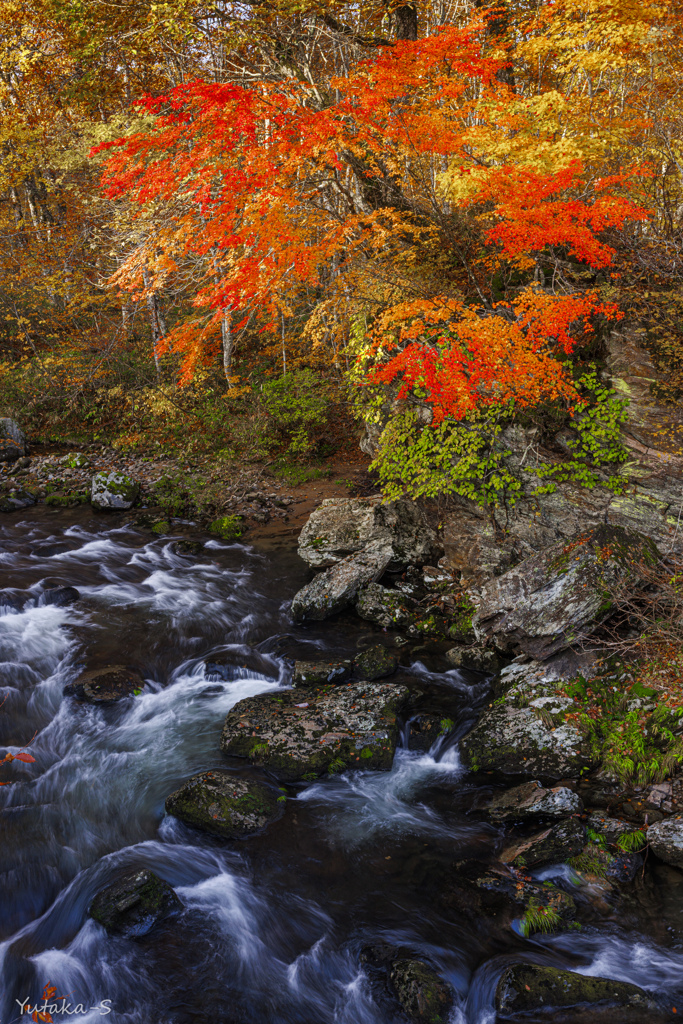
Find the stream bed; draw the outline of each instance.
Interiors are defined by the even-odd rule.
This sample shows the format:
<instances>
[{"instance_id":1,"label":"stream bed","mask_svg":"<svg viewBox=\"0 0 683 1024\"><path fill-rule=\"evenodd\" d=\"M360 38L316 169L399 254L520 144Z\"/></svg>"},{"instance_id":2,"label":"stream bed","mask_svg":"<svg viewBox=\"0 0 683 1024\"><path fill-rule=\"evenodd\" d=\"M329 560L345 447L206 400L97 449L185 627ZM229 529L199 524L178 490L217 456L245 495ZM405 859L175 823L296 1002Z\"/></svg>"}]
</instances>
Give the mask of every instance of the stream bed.
<instances>
[{"instance_id":1,"label":"stream bed","mask_svg":"<svg viewBox=\"0 0 683 1024\"><path fill-rule=\"evenodd\" d=\"M454 909L444 897L459 861L492 858L503 832L472 809L483 783L460 768L457 742L490 692L483 676L435 670L427 649L404 664L399 676L456 721L455 741L423 752L399 748L391 772L346 772L315 782L289 786L284 815L260 834L229 843L193 830L164 813L164 798L194 773L231 764L218 749L226 712L240 699L288 685L292 658L343 658L388 637L350 615L308 626L293 626L288 602L310 576L293 547L228 544L184 527L177 535L203 543L198 553L183 553L171 536L158 538L117 518L39 508L3 518L0 528L0 745L0 755L29 747L35 763L14 762L2 767L0 867L0 1022L27 1020L21 1005L40 1003L46 984L68 997L78 1020L149 1024L400 1024L406 1020L363 963L362 949L379 942L404 947L431 961L456 992L451 1024L494 1024L494 989L504 966L523 960L635 983L683 1009L683 894L672 873L654 871L625 916L607 912L594 926L528 939L465 909ZM86 913L94 895L126 869L148 867L173 886L184 906L180 915L139 941L111 936ZM147 681L141 694L104 708L80 703L63 691L82 671L114 664L133 665ZM47 606L41 596L48 587L76 586L81 599L66 607ZM257 770L236 759L231 765L258 776ZM213 658L224 665L220 673L206 670ZM666 922L656 908L664 903L671 911Z\"/></svg>"}]
</instances>

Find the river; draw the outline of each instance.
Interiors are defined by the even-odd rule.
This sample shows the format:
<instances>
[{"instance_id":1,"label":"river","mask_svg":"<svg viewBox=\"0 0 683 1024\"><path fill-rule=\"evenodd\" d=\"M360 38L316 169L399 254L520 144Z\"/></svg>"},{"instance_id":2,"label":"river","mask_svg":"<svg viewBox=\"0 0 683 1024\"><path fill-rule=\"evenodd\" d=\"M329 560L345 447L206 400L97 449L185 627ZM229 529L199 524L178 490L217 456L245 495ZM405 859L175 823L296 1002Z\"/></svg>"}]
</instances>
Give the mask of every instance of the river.
<instances>
[{"instance_id":1,"label":"river","mask_svg":"<svg viewBox=\"0 0 683 1024\"><path fill-rule=\"evenodd\" d=\"M463 772L455 744L423 753L399 748L391 772L352 772L290 788L285 814L262 834L230 843L191 830L164 812L164 798L195 772L228 764L218 749L224 715L239 699L286 685L292 657L347 656L379 636L351 615L313 626L293 626L288 613L290 598L309 577L293 548L227 544L185 528L205 546L195 555L179 553L172 539L137 530L122 519L41 508L2 519L0 542L1 745L14 753L29 743L35 763L3 766L1 864L0 1022L19 1021L23 1001L39 1002L46 984L82 1008L78 1020L141 1024L396 1024L405 1019L371 979L360 955L366 945L384 942L410 948L436 965L456 992L451 1024L492 1024L494 986L505 964L526 959L637 983L683 1006L683 950L648 906L647 891L623 921L613 914L582 930L528 939L473 914L448 910L442 887L459 860L490 857L502 833L472 809L483 783ZM126 868L149 867L174 887L185 908L172 922L138 941L110 936L86 914L94 894ZM417 651L400 676L433 696L434 707L447 707L463 733L488 691L482 677L435 671L428 654ZM142 694L106 708L80 704L63 691L83 669L123 663L137 667L147 682ZM653 874L651 905L665 897L683 921L683 891ZM42 591L59 585L75 585L82 598L66 608L44 605ZM206 670L214 658L223 668Z\"/></svg>"}]
</instances>

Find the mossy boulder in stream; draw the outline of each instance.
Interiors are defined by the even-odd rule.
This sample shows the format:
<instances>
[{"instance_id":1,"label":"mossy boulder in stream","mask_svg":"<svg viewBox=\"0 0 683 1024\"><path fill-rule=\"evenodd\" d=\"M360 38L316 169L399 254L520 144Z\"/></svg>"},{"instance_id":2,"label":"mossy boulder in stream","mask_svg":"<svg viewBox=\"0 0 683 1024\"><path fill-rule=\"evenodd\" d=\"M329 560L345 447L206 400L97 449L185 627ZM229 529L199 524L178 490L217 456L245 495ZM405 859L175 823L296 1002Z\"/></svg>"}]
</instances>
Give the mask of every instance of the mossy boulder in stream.
<instances>
[{"instance_id":1,"label":"mossy boulder in stream","mask_svg":"<svg viewBox=\"0 0 683 1024\"><path fill-rule=\"evenodd\" d=\"M358 675L367 680L373 680L389 676L395 672L399 663L399 656L395 651L391 651L380 644L366 649L357 655L355 662L355 668Z\"/></svg>"},{"instance_id":2,"label":"mossy boulder in stream","mask_svg":"<svg viewBox=\"0 0 683 1024\"><path fill-rule=\"evenodd\" d=\"M91 505L98 510L129 510L138 498L140 488L138 483L125 474L119 471L103 472L93 474L91 488Z\"/></svg>"},{"instance_id":3,"label":"mossy boulder in stream","mask_svg":"<svg viewBox=\"0 0 683 1024\"><path fill-rule=\"evenodd\" d=\"M237 838L262 829L271 821L280 816L284 801L278 793L261 783L242 777L237 773L220 770L210 770L194 776L176 791L168 796L165 802L166 811L186 823L207 832L229 839Z\"/></svg>"},{"instance_id":4,"label":"mossy boulder in stream","mask_svg":"<svg viewBox=\"0 0 683 1024\"><path fill-rule=\"evenodd\" d=\"M254 763L268 768L285 780L311 779L349 767L390 770L399 735L397 716L410 694L405 686L385 683L353 683L336 686L326 686L314 691L281 691L249 697L237 703L226 718L221 740L222 751L229 755L247 757Z\"/></svg>"},{"instance_id":5,"label":"mossy boulder in stream","mask_svg":"<svg viewBox=\"0 0 683 1024\"><path fill-rule=\"evenodd\" d=\"M496 1010L506 1016L580 1005L585 1004L603 1004L622 1006L653 1007L653 1002L645 991L632 984L595 977L589 977L549 967L532 964L518 964L507 968L502 974L496 990Z\"/></svg>"},{"instance_id":6,"label":"mossy boulder in stream","mask_svg":"<svg viewBox=\"0 0 683 1024\"><path fill-rule=\"evenodd\" d=\"M449 1010L453 1001L453 994L450 988L427 963L418 959L402 959L392 962L389 976L392 986L400 1004L410 1021L420 1024L446 1024L449 1017Z\"/></svg>"},{"instance_id":7,"label":"mossy boulder in stream","mask_svg":"<svg viewBox=\"0 0 683 1024\"><path fill-rule=\"evenodd\" d=\"M89 908L89 915L105 927L109 932L133 938L144 936L158 923L181 909L183 905L170 885L147 868L130 872L98 893Z\"/></svg>"}]
</instances>

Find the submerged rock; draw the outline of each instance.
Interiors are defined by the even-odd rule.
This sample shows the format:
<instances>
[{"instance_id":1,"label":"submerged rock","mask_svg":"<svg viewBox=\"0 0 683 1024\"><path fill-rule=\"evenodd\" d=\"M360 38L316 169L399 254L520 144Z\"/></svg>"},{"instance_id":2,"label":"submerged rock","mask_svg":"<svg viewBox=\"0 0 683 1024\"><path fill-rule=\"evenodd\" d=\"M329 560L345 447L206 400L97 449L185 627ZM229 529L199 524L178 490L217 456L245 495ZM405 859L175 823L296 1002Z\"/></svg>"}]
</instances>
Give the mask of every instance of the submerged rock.
<instances>
[{"instance_id":1,"label":"submerged rock","mask_svg":"<svg viewBox=\"0 0 683 1024\"><path fill-rule=\"evenodd\" d=\"M211 770L194 776L166 798L165 807L167 812L190 825L223 838L238 838L261 829L281 814L281 808L284 802L276 792L261 783L242 777L237 773L220 770Z\"/></svg>"},{"instance_id":2,"label":"submerged rock","mask_svg":"<svg viewBox=\"0 0 683 1024\"><path fill-rule=\"evenodd\" d=\"M446 1024L453 1001L453 991L439 976L433 968L421 959L400 959L392 962L389 974L391 985L402 1008L410 1021L420 1024Z\"/></svg>"},{"instance_id":3,"label":"submerged rock","mask_svg":"<svg viewBox=\"0 0 683 1024\"><path fill-rule=\"evenodd\" d=\"M58 607L66 607L74 603L80 599L80 593L75 587L69 586L51 588L44 591L42 595L43 604Z\"/></svg>"},{"instance_id":4,"label":"submerged rock","mask_svg":"<svg viewBox=\"0 0 683 1024\"><path fill-rule=\"evenodd\" d=\"M648 842L653 853L666 863L683 869L683 817L677 817L655 823L649 827L646 834Z\"/></svg>"},{"instance_id":5,"label":"submerged rock","mask_svg":"<svg viewBox=\"0 0 683 1024\"><path fill-rule=\"evenodd\" d=\"M414 502L404 499L384 504L380 498L366 498L348 499L331 498L325 500L311 514L299 537L299 555L313 568L323 568L336 564L352 554L368 549L388 551L391 568L404 568L410 564L420 564L426 562L437 545L435 533L428 525L420 509Z\"/></svg>"},{"instance_id":6,"label":"submerged rock","mask_svg":"<svg viewBox=\"0 0 683 1024\"><path fill-rule=\"evenodd\" d=\"M396 629L413 623L416 617L415 608L415 603L397 591L382 586L377 583L371 583L358 591L356 603L356 613L363 619L386 629Z\"/></svg>"},{"instance_id":7,"label":"submerged rock","mask_svg":"<svg viewBox=\"0 0 683 1024\"><path fill-rule=\"evenodd\" d=\"M75 682L73 690L89 703L109 703L131 695L145 686L145 681L138 673L124 666L118 665L83 673Z\"/></svg>"},{"instance_id":8,"label":"submerged rock","mask_svg":"<svg viewBox=\"0 0 683 1024\"><path fill-rule=\"evenodd\" d=\"M170 885L148 869L130 872L98 893L89 908L89 915L105 927L110 932L132 938L144 936L158 923L181 909L183 905Z\"/></svg>"},{"instance_id":9,"label":"submerged rock","mask_svg":"<svg viewBox=\"0 0 683 1024\"><path fill-rule=\"evenodd\" d=\"M365 680L374 680L388 676L395 672L399 663L399 655L380 644L363 650L355 659L355 670Z\"/></svg>"},{"instance_id":10,"label":"submerged rock","mask_svg":"<svg viewBox=\"0 0 683 1024\"><path fill-rule=\"evenodd\" d=\"M126 510L131 508L137 499L140 488L138 483L128 476L120 471L103 472L93 474L91 486L91 505L98 510Z\"/></svg>"},{"instance_id":11,"label":"submerged rock","mask_svg":"<svg viewBox=\"0 0 683 1024\"><path fill-rule=\"evenodd\" d=\"M0 418L0 462L14 462L26 454L26 438L24 433L17 423L12 418Z\"/></svg>"},{"instance_id":12,"label":"submerged rock","mask_svg":"<svg viewBox=\"0 0 683 1024\"><path fill-rule=\"evenodd\" d=\"M360 589L379 578L385 572L391 556L387 549L365 551L348 557L322 572L296 594L292 602L292 615L295 620L307 619L322 620L345 608L354 601Z\"/></svg>"},{"instance_id":13,"label":"submerged rock","mask_svg":"<svg viewBox=\"0 0 683 1024\"><path fill-rule=\"evenodd\" d=\"M285 779L293 780L317 777L324 773L338 771L347 767L390 770L399 734L397 714L408 699L408 690L404 686L386 683L352 683L319 689L310 694L297 691L281 691L247 698L237 703L226 718L221 740L221 749L228 755L248 757L256 764L266 767Z\"/></svg>"},{"instance_id":14,"label":"submerged rock","mask_svg":"<svg viewBox=\"0 0 683 1024\"><path fill-rule=\"evenodd\" d=\"M500 860L518 869L534 868L546 864L563 862L581 853L584 847L586 831L584 825L575 818L568 818L545 830L523 839L519 839L505 847L500 855Z\"/></svg>"},{"instance_id":15,"label":"submerged rock","mask_svg":"<svg viewBox=\"0 0 683 1024\"><path fill-rule=\"evenodd\" d=\"M348 659L341 661L320 662L306 661L295 661L292 680L292 686L297 687L332 685L345 682L350 678L353 666L352 660Z\"/></svg>"},{"instance_id":16,"label":"submerged rock","mask_svg":"<svg viewBox=\"0 0 683 1024\"><path fill-rule=\"evenodd\" d=\"M484 587L475 599L478 608L472 622L478 638L493 638L497 646L506 651L522 651L536 658L546 659L589 633L612 609L614 589L627 582L634 590L643 585L639 565L654 566L660 558L654 542L640 534L623 528L603 525L567 543L558 544L527 559Z\"/></svg>"},{"instance_id":17,"label":"submerged rock","mask_svg":"<svg viewBox=\"0 0 683 1024\"><path fill-rule=\"evenodd\" d=\"M495 999L497 1012L506 1015L573 1006L583 1003L596 1004L603 1003L621 1006L638 1006L644 1009L651 1004L651 999L645 991L632 984L600 978L581 975L551 967L529 964L515 964L504 971L497 986Z\"/></svg>"},{"instance_id":18,"label":"submerged rock","mask_svg":"<svg viewBox=\"0 0 683 1024\"><path fill-rule=\"evenodd\" d=\"M493 797L488 807L488 811L492 818L499 820L522 820L535 817L561 818L583 811L583 803L578 795L567 787L544 788L539 781L530 781Z\"/></svg>"}]
</instances>

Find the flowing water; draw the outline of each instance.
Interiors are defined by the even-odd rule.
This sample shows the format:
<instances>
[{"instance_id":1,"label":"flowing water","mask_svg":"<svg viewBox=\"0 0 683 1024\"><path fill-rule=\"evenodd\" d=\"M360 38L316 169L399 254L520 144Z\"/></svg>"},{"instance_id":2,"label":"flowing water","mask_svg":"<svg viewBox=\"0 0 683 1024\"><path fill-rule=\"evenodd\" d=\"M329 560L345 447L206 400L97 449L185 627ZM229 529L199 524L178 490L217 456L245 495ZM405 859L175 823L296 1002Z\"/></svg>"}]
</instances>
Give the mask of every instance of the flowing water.
<instances>
[{"instance_id":1,"label":"flowing water","mask_svg":"<svg viewBox=\"0 0 683 1024\"><path fill-rule=\"evenodd\" d=\"M128 1024L396 1024L404 1018L363 967L360 951L368 944L384 942L408 948L432 961L456 991L452 1024L491 1024L495 981L508 963L524 960L635 982L683 1006L683 949L680 943L683 895L676 872L650 878L648 891L622 916L608 913L581 931L527 940L472 913L454 912L442 899L443 889L458 860L491 856L502 835L472 808L482 785L461 770L456 744L421 753L399 748L392 772L351 772L291 789L284 816L260 835L227 843L191 830L164 813L164 798L195 772L228 764L218 749L224 715L239 699L287 685L289 657L344 656L379 637L352 616L306 628L291 625L288 602L308 576L293 547L268 550L207 539L199 556L182 555L168 538L153 539L120 520L39 508L0 525L0 683L4 700L0 716L0 745L15 753L29 742L35 761L3 767L1 863L0 1022L21 1020L21 1002L39 1003L46 983L68 999L81 1021L111 1020ZM173 886L185 906L181 914L140 941L113 937L86 915L94 894L127 868L149 867ZM402 675L456 719L461 735L488 691L482 678L437 672L418 651ZM137 666L147 683L141 695L105 708L80 704L63 691L81 670L119 663ZM76 585L82 600L64 609L45 604L41 595L49 586ZM220 672L204 663L220 658Z\"/></svg>"}]
</instances>

